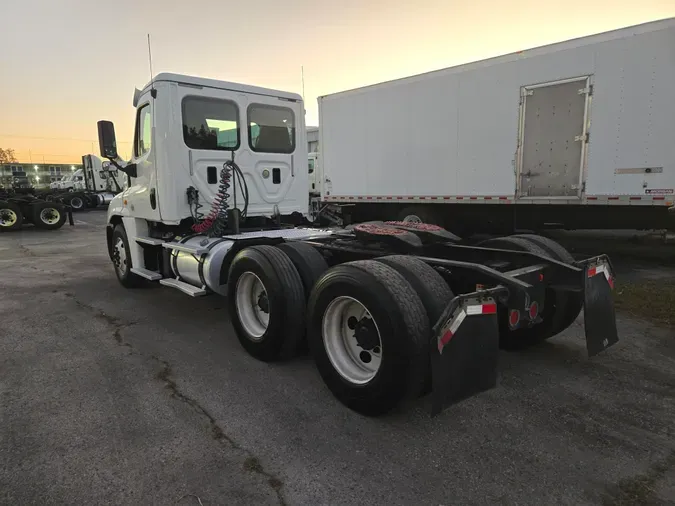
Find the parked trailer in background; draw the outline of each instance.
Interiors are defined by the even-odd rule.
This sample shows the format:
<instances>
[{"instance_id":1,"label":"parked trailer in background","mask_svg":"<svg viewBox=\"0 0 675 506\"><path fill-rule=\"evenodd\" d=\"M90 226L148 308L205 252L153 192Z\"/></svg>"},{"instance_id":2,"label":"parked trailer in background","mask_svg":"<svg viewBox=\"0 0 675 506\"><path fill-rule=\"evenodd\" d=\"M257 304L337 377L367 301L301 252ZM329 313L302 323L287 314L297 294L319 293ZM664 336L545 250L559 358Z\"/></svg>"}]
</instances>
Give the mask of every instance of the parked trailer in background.
<instances>
[{"instance_id":1,"label":"parked trailer in background","mask_svg":"<svg viewBox=\"0 0 675 506\"><path fill-rule=\"evenodd\" d=\"M438 223L463 232L510 231L514 229L571 228L673 228L673 218L667 211L675 199L675 19L668 19L573 40L319 98L320 134L320 164L327 180L322 192L323 203L337 204L354 221L391 218Z\"/></svg>"}]
</instances>

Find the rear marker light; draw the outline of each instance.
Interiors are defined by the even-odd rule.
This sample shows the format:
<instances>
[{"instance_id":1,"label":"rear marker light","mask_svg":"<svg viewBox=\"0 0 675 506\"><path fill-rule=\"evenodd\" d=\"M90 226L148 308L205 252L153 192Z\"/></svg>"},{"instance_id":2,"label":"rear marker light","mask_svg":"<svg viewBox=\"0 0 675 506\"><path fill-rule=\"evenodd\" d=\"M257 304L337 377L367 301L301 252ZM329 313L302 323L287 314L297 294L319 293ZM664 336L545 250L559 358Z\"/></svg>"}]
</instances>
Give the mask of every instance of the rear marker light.
<instances>
[{"instance_id":1,"label":"rear marker light","mask_svg":"<svg viewBox=\"0 0 675 506\"><path fill-rule=\"evenodd\" d=\"M538 305L538 304L535 300L530 306L529 310L529 314L530 320L535 320L538 315L539 310Z\"/></svg>"},{"instance_id":2,"label":"rear marker light","mask_svg":"<svg viewBox=\"0 0 675 506\"><path fill-rule=\"evenodd\" d=\"M518 310L511 310L509 314L509 325L513 328L517 326L520 320L520 314Z\"/></svg>"}]
</instances>

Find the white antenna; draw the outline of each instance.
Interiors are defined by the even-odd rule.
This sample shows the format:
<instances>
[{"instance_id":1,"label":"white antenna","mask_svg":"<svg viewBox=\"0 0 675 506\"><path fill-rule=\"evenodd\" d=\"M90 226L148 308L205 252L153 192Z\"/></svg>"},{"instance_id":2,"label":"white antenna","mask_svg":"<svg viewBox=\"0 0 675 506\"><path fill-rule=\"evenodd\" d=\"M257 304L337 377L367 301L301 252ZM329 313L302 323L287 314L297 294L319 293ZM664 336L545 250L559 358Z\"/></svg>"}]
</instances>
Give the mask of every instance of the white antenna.
<instances>
[{"instance_id":1,"label":"white antenna","mask_svg":"<svg viewBox=\"0 0 675 506\"><path fill-rule=\"evenodd\" d=\"M305 92L304 73L304 66L301 66L301 71L302 89L302 95L303 103L305 100Z\"/></svg>"},{"instance_id":2,"label":"white antenna","mask_svg":"<svg viewBox=\"0 0 675 506\"><path fill-rule=\"evenodd\" d=\"M151 92L152 97L155 98L156 94L154 87L153 77L152 64L151 44L150 39L150 35L148 32L147 36L149 59L150 76Z\"/></svg>"}]
</instances>

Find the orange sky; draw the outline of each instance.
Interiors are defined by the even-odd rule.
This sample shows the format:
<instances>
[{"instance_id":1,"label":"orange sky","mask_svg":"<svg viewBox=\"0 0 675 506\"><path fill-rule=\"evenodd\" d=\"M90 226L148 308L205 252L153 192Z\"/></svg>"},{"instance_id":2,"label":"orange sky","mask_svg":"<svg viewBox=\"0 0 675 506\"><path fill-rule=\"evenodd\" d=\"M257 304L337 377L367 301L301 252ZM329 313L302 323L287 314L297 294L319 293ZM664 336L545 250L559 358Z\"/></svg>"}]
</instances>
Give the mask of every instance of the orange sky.
<instances>
[{"instance_id":1,"label":"orange sky","mask_svg":"<svg viewBox=\"0 0 675 506\"><path fill-rule=\"evenodd\" d=\"M170 71L301 92L300 66L304 64L307 125L318 124L316 96L545 44L663 18L675 16L675 0L568 0L562 1L516 0L343 0L339 2L324 0L259 0L243 3L203 0L189 8L183 0L117 0L113 2L82 0L5 0L0 3L0 19L9 20L0 32L0 147L15 148L20 161L71 163L96 148L96 120L109 119L115 122L120 153L128 156L134 112L131 103L134 87L142 87L149 79L146 33L152 34L154 72Z\"/></svg>"}]
</instances>

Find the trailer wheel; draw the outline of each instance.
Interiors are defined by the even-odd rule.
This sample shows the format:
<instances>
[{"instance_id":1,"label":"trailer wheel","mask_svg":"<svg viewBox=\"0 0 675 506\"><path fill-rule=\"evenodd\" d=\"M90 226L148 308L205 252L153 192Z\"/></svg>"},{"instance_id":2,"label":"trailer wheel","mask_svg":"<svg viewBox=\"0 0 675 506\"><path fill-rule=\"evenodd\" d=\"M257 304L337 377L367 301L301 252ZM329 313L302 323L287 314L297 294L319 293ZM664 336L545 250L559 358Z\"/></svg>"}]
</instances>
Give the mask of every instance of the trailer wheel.
<instances>
[{"instance_id":1,"label":"trailer wheel","mask_svg":"<svg viewBox=\"0 0 675 506\"><path fill-rule=\"evenodd\" d=\"M21 228L23 221L23 214L19 206L11 202L2 201L0 204L0 231L17 230Z\"/></svg>"},{"instance_id":2,"label":"trailer wheel","mask_svg":"<svg viewBox=\"0 0 675 506\"><path fill-rule=\"evenodd\" d=\"M271 361L290 358L295 354L299 343L304 334L305 312L305 302L302 279L287 254L274 246L262 245L245 248L236 255L231 264L228 277L228 304L233 325L240 343L249 354L262 361Z\"/></svg>"},{"instance_id":3,"label":"trailer wheel","mask_svg":"<svg viewBox=\"0 0 675 506\"><path fill-rule=\"evenodd\" d=\"M439 217L438 213L425 206L412 206L402 209L398 214L398 219L399 221L415 223L426 223L438 225L442 225L443 220Z\"/></svg>"},{"instance_id":4,"label":"trailer wheel","mask_svg":"<svg viewBox=\"0 0 675 506\"><path fill-rule=\"evenodd\" d=\"M62 206L52 202L40 201L32 204L32 222L37 227L48 230L53 230L61 228L66 221L67 215Z\"/></svg>"},{"instance_id":5,"label":"trailer wheel","mask_svg":"<svg viewBox=\"0 0 675 506\"><path fill-rule=\"evenodd\" d=\"M72 209L74 211L80 211L85 208L85 203L84 199L80 196L79 195L75 195L66 200L68 204Z\"/></svg>"},{"instance_id":6,"label":"trailer wheel","mask_svg":"<svg viewBox=\"0 0 675 506\"><path fill-rule=\"evenodd\" d=\"M533 345L555 335L554 329L559 327L567 311L567 301L566 294L557 293L551 289L546 289L546 302L541 317L543 321L533 327L521 328L514 330L509 329L507 320L508 316L505 311L500 311L499 317L500 331L500 345L506 350L519 350ZM508 236L490 239L477 244L480 246L491 247L503 249L528 252L548 257L554 257L551 253L536 243L520 236Z\"/></svg>"},{"instance_id":7,"label":"trailer wheel","mask_svg":"<svg viewBox=\"0 0 675 506\"><path fill-rule=\"evenodd\" d=\"M561 332L570 326L576 320L580 313L583 306L583 296L577 293L569 292L567 293L557 293L556 298L560 300L566 299L566 303L560 303L565 306L564 315L555 327L551 329L551 337ZM569 251L557 242L549 238L543 236L532 234L520 234L515 237L521 237L531 242L536 244L547 251L552 257L564 263L571 264L575 263L574 257L569 252Z\"/></svg>"},{"instance_id":8,"label":"trailer wheel","mask_svg":"<svg viewBox=\"0 0 675 506\"><path fill-rule=\"evenodd\" d=\"M310 297L308 308L308 341L318 369L325 383L338 400L350 408L364 415L375 416L388 412L404 399L417 397L422 391L428 368L428 351L429 321L421 300L403 276L386 264L371 260L365 260L338 265L328 270L317 282Z\"/></svg>"},{"instance_id":9,"label":"trailer wheel","mask_svg":"<svg viewBox=\"0 0 675 506\"><path fill-rule=\"evenodd\" d=\"M287 242L276 245L276 247L282 250L289 257L301 278L305 294L305 299L308 299L314 285L319 278L328 268L328 264L322 255L313 247L307 244L299 242Z\"/></svg>"},{"instance_id":10,"label":"trailer wheel","mask_svg":"<svg viewBox=\"0 0 675 506\"><path fill-rule=\"evenodd\" d=\"M111 256L117 277L120 283L127 288L132 288L140 286L143 280L137 275L131 272L132 265L130 249L127 235L124 227L121 223L115 226L113 233L111 247Z\"/></svg>"}]
</instances>

